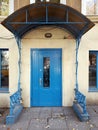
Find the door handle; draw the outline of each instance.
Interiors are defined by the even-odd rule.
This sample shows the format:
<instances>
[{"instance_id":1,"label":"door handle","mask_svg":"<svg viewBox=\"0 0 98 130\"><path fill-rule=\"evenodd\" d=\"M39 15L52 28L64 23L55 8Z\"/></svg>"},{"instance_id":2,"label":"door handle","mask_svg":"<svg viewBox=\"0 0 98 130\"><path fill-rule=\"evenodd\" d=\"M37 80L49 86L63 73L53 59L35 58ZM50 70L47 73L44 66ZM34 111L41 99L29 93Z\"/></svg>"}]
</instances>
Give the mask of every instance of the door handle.
<instances>
[{"instance_id":1,"label":"door handle","mask_svg":"<svg viewBox=\"0 0 98 130\"><path fill-rule=\"evenodd\" d=\"M40 78L39 81L40 87L42 84L42 78Z\"/></svg>"}]
</instances>

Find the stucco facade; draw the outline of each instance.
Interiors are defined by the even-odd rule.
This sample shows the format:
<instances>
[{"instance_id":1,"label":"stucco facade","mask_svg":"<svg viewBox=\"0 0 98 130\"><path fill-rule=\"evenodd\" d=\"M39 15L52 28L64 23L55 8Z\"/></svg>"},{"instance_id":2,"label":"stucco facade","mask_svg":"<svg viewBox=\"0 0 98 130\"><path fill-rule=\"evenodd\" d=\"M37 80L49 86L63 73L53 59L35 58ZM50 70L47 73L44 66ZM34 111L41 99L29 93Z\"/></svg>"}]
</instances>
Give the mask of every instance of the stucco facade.
<instances>
[{"instance_id":1,"label":"stucco facade","mask_svg":"<svg viewBox=\"0 0 98 130\"><path fill-rule=\"evenodd\" d=\"M30 92L31 86L30 82L31 78L31 48L61 48L62 50L62 106L72 106L72 105L74 98L75 78L75 52L76 42L68 32L59 28L55 27L44 27L42 28L38 28L29 32L23 37L21 41L22 43L22 70L21 79L22 95L23 103L24 107L30 107ZM98 31L98 24L96 24L93 28L84 35L81 39L79 50L78 60L79 60L78 78L79 86L79 90L86 95L87 100L87 104L98 104L98 96L97 92L89 92L89 50L98 50L98 37L96 32ZM12 34L1 25L0 26L0 48L8 48L9 50L9 92L5 93L0 92L0 107L8 107L10 103L10 95L16 91L17 90L18 78L18 50L16 41ZM45 36L44 36L46 32L48 32L52 34L52 38L45 38ZM5 37L9 37L9 39L7 38Z\"/></svg>"}]
</instances>

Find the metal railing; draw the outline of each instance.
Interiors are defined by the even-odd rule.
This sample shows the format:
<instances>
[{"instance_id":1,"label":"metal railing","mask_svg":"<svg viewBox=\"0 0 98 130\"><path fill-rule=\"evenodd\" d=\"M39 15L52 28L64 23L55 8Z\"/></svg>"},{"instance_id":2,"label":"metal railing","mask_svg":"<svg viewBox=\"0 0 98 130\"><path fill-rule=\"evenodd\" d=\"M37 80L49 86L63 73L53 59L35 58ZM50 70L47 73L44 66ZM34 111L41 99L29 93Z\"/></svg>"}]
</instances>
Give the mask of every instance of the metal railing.
<instances>
[{"instance_id":1,"label":"metal railing","mask_svg":"<svg viewBox=\"0 0 98 130\"><path fill-rule=\"evenodd\" d=\"M86 96L84 96L81 92L76 89L74 89L75 91L75 102L77 103L81 106L82 110L82 114L89 114L87 113L86 104Z\"/></svg>"},{"instance_id":2,"label":"metal railing","mask_svg":"<svg viewBox=\"0 0 98 130\"><path fill-rule=\"evenodd\" d=\"M18 118L20 114L21 113L23 108L22 103L21 93L21 89L19 90L12 95L10 97L10 112L8 116L6 116L6 123L7 125L12 124L14 124Z\"/></svg>"},{"instance_id":3,"label":"metal railing","mask_svg":"<svg viewBox=\"0 0 98 130\"><path fill-rule=\"evenodd\" d=\"M18 91L14 93L14 94L10 96L10 115L13 115L14 113L15 106L21 104L22 102L21 94L21 90L18 90Z\"/></svg>"}]
</instances>

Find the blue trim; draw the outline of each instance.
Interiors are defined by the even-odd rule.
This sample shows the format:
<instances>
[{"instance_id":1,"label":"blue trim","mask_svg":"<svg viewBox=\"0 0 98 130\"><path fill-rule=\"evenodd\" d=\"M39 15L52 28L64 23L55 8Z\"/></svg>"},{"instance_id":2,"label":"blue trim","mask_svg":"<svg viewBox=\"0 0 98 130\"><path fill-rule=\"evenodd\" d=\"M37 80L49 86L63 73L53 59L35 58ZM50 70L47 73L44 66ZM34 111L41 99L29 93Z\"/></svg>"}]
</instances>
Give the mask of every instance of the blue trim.
<instances>
[{"instance_id":1,"label":"blue trim","mask_svg":"<svg viewBox=\"0 0 98 130\"><path fill-rule=\"evenodd\" d=\"M96 86L97 84L96 89L98 89L98 51L97 53L96 57L97 55L96 60Z\"/></svg>"},{"instance_id":2,"label":"blue trim","mask_svg":"<svg viewBox=\"0 0 98 130\"><path fill-rule=\"evenodd\" d=\"M9 89L7 88L0 88L0 93L9 93Z\"/></svg>"},{"instance_id":3,"label":"blue trim","mask_svg":"<svg viewBox=\"0 0 98 130\"><path fill-rule=\"evenodd\" d=\"M48 6L46 6L46 25L48 22ZM40 22L39 21L39 23L40 23Z\"/></svg>"},{"instance_id":4,"label":"blue trim","mask_svg":"<svg viewBox=\"0 0 98 130\"><path fill-rule=\"evenodd\" d=\"M0 51L9 51L9 49L7 48L0 48Z\"/></svg>"},{"instance_id":5,"label":"blue trim","mask_svg":"<svg viewBox=\"0 0 98 130\"><path fill-rule=\"evenodd\" d=\"M1 59L1 51L3 50L0 50L0 88L2 88L1 83L1 68L2 70L1 65L2 67L1 62L2 62Z\"/></svg>"},{"instance_id":6,"label":"blue trim","mask_svg":"<svg viewBox=\"0 0 98 130\"><path fill-rule=\"evenodd\" d=\"M44 22L38 21L40 22L6 22L11 25L12 24L35 24L33 25L38 24L38 25L45 24L50 24L48 25L52 24L56 25L56 24L60 25L58 24L86 24L88 22L50 22L49 23L48 18L46 14L46 20L48 20Z\"/></svg>"},{"instance_id":7,"label":"blue trim","mask_svg":"<svg viewBox=\"0 0 98 130\"><path fill-rule=\"evenodd\" d=\"M61 64L60 62L61 68L61 99L62 103L61 101L61 107L63 103L63 101L62 98L63 100L62 96L63 94L62 89L63 91L62 86L62 61L64 60L61 59ZM62 48L58 48L61 50L60 53L61 51L61 57L62 59Z\"/></svg>"},{"instance_id":8,"label":"blue trim","mask_svg":"<svg viewBox=\"0 0 98 130\"><path fill-rule=\"evenodd\" d=\"M89 88L88 92L98 92L98 88Z\"/></svg>"}]
</instances>

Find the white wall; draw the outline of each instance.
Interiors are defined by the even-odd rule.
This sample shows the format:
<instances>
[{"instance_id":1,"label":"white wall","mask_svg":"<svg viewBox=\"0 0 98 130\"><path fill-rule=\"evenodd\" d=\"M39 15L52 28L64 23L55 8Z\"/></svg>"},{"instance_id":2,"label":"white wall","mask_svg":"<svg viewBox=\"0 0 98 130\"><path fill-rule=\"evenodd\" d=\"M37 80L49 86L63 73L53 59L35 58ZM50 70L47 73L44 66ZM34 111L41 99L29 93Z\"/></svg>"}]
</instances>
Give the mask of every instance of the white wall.
<instances>
[{"instance_id":1,"label":"white wall","mask_svg":"<svg viewBox=\"0 0 98 130\"><path fill-rule=\"evenodd\" d=\"M23 93L23 97L25 106L30 106L30 72L31 72L30 70L31 66L30 61L30 49L33 48L62 48L62 80L63 84L62 87L63 102L62 100L63 105L68 105L72 104L71 101L73 100L73 96L74 92L73 93L74 85L74 76L73 76L75 73L75 54L74 49L75 51L75 46L74 42L76 42L72 39L67 40L63 38L65 37L63 36L69 37L67 36L71 37L70 35L63 30L55 28L56 27L47 28L47 27L45 28L40 28L34 31L32 31L25 36L22 41L22 49L23 47L22 54L22 60L23 58L22 65L22 79ZM52 33L53 38L48 39L44 37L45 32L49 32ZM68 96L68 93L70 93L70 96Z\"/></svg>"},{"instance_id":2,"label":"white wall","mask_svg":"<svg viewBox=\"0 0 98 130\"><path fill-rule=\"evenodd\" d=\"M2 26L0 24L0 48L8 48L9 50L9 92L7 93L2 93L0 90L0 107L8 107L10 103L9 100L9 96L17 90L17 84L18 72L17 63L18 65L17 59L18 61L18 54L16 42L12 34L6 29Z\"/></svg>"},{"instance_id":3,"label":"white wall","mask_svg":"<svg viewBox=\"0 0 98 130\"><path fill-rule=\"evenodd\" d=\"M27 33L22 40L22 76L21 80L22 86L23 92L22 90L23 103L25 107L29 107L30 105L30 64L31 66L30 59L30 49L33 48L62 48L62 85L63 89L62 93L63 97L63 106L71 106L74 98L75 77L75 40L71 39L70 40L71 36L66 32L63 30L55 28L49 28L45 28L37 29L37 30ZM80 91L84 93L86 95L88 104L93 104L97 103L98 105L98 92L89 92L88 80L89 68L89 50L98 50L98 37L97 33L98 29L98 25L97 23L95 27L94 27L82 37L80 46L79 51L79 87ZM2 39L0 38L0 48L9 48L9 93L0 93L0 107L4 107L9 106L9 96L17 90L18 70L18 54L17 45L15 39ZM13 35L3 27L0 24L0 37L6 37L6 36L13 37ZM48 39L44 37L45 32L51 32L53 36L52 38ZM66 37L70 39L64 39L64 37Z\"/></svg>"},{"instance_id":4,"label":"white wall","mask_svg":"<svg viewBox=\"0 0 98 130\"><path fill-rule=\"evenodd\" d=\"M98 28L98 24L95 25L97 26L95 26L88 32L82 37L79 51L79 87L82 92L86 95L87 99L87 103L90 104L98 104L98 92L89 92L89 51L92 50L97 50L98 52L98 33L97 35Z\"/></svg>"}]
</instances>

